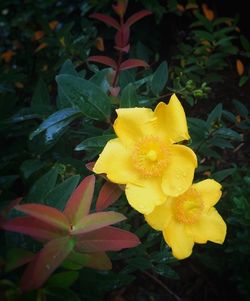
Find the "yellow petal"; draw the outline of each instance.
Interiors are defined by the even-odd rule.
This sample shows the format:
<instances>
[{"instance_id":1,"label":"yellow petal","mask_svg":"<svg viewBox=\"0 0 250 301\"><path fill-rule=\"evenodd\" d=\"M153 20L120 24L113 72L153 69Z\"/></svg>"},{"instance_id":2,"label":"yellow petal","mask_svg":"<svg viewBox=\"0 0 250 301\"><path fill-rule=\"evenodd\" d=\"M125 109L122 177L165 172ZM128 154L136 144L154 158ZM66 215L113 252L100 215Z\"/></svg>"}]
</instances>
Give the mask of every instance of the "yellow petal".
<instances>
[{"instance_id":1,"label":"yellow petal","mask_svg":"<svg viewBox=\"0 0 250 301\"><path fill-rule=\"evenodd\" d=\"M226 233L226 225L224 221L215 208L212 207L206 214L202 215L201 219L196 223L192 225L187 226L189 234L193 237L194 241L198 243L206 243L208 240L216 243L221 244L224 242Z\"/></svg>"},{"instance_id":2,"label":"yellow petal","mask_svg":"<svg viewBox=\"0 0 250 301\"><path fill-rule=\"evenodd\" d=\"M114 129L117 135L121 140L124 144L129 145L144 136L150 135L155 133L155 127L156 119L152 110L147 108L128 108L126 109L117 109L116 111L118 116L114 123Z\"/></svg>"},{"instance_id":3,"label":"yellow petal","mask_svg":"<svg viewBox=\"0 0 250 301\"><path fill-rule=\"evenodd\" d=\"M171 201L172 201L169 197L162 205L155 207L155 209L149 214L144 216L147 222L150 226L156 230L162 230L167 227L171 219L172 214L171 205Z\"/></svg>"},{"instance_id":4,"label":"yellow petal","mask_svg":"<svg viewBox=\"0 0 250 301\"><path fill-rule=\"evenodd\" d=\"M165 202L166 198L161 188L160 181L157 177L157 179L150 178L148 179L142 179L140 180L140 184L130 184L130 183L126 185L125 193L129 203L133 208L143 214L148 214L152 212L156 206L157 206Z\"/></svg>"},{"instance_id":5,"label":"yellow petal","mask_svg":"<svg viewBox=\"0 0 250 301\"><path fill-rule=\"evenodd\" d=\"M158 131L161 137L165 140L174 143L184 140L190 139L188 132L187 123L185 113L183 108L180 102L175 94L173 94L168 104L161 102L156 107L154 112L157 118Z\"/></svg>"},{"instance_id":6,"label":"yellow petal","mask_svg":"<svg viewBox=\"0 0 250 301\"><path fill-rule=\"evenodd\" d=\"M133 182L137 176L133 168L131 161L131 155L129 149L125 148L118 138L114 139L111 139L106 145L99 157L93 169L94 172L98 174L103 173L107 174L109 180L115 183L121 184L125 184L129 182Z\"/></svg>"},{"instance_id":7,"label":"yellow petal","mask_svg":"<svg viewBox=\"0 0 250 301\"><path fill-rule=\"evenodd\" d=\"M163 232L164 238L167 243L172 249L173 255L178 259L183 259L188 257L191 255L194 242L191 236L188 235L185 230L185 225L178 223L174 220L171 220L171 221L168 225L164 230Z\"/></svg>"},{"instance_id":8,"label":"yellow petal","mask_svg":"<svg viewBox=\"0 0 250 301\"><path fill-rule=\"evenodd\" d=\"M221 191L221 187L222 187L219 183L214 180L211 179L207 179L200 182L193 184L193 188L201 195L203 203L204 203L205 211L207 211L212 207L218 202L220 198L222 193Z\"/></svg>"},{"instance_id":9,"label":"yellow petal","mask_svg":"<svg viewBox=\"0 0 250 301\"><path fill-rule=\"evenodd\" d=\"M171 196L177 196L183 193L191 186L193 179L194 174L194 170L197 166L197 159L195 153L189 148L185 146L181 145L172 145L170 148L170 159L165 171L163 175L162 184L162 188L166 195Z\"/></svg>"}]
</instances>

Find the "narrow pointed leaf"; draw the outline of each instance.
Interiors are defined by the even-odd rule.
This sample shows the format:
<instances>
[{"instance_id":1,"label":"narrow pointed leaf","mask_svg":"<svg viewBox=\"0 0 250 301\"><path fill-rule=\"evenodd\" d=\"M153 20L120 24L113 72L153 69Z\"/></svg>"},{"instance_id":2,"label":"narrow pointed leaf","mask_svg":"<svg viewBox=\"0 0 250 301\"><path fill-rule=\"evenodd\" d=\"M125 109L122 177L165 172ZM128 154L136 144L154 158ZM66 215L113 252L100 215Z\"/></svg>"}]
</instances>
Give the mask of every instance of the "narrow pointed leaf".
<instances>
[{"instance_id":1,"label":"narrow pointed leaf","mask_svg":"<svg viewBox=\"0 0 250 301\"><path fill-rule=\"evenodd\" d=\"M145 17L152 14L153 13L147 10L142 10L138 12L129 17L126 22L126 25L129 27L136 22Z\"/></svg>"},{"instance_id":2,"label":"narrow pointed leaf","mask_svg":"<svg viewBox=\"0 0 250 301\"><path fill-rule=\"evenodd\" d=\"M77 235L88 232L108 226L117 223L126 219L127 218L123 215L119 213L109 211L111 212L106 212L94 213L89 215L82 219L79 223L75 225L74 229L72 232L73 235Z\"/></svg>"},{"instance_id":3,"label":"narrow pointed leaf","mask_svg":"<svg viewBox=\"0 0 250 301\"><path fill-rule=\"evenodd\" d=\"M21 288L25 291L38 288L44 283L53 272L55 270L56 270L74 248L74 241L69 239L69 237L62 237L64 238L59 238L51 241L47 243L44 247L36 256L33 261L29 264L22 277L21 282Z\"/></svg>"},{"instance_id":4,"label":"narrow pointed leaf","mask_svg":"<svg viewBox=\"0 0 250 301\"><path fill-rule=\"evenodd\" d=\"M49 240L57 238L67 233L65 230L63 231L35 218L30 216L27 216L23 217L18 217L8 221L3 224L2 228L8 231L18 232L23 234L28 235L38 240Z\"/></svg>"},{"instance_id":5,"label":"narrow pointed leaf","mask_svg":"<svg viewBox=\"0 0 250 301\"><path fill-rule=\"evenodd\" d=\"M60 211L52 207L46 206L47 205L33 204L26 204L22 205L19 205L14 208L19 211L20 211L29 215L35 218L48 224L58 228L59 229L65 230L69 229L70 224L68 220L64 214Z\"/></svg>"},{"instance_id":6,"label":"narrow pointed leaf","mask_svg":"<svg viewBox=\"0 0 250 301\"><path fill-rule=\"evenodd\" d=\"M88 61L92 61L104 64L105 65L112 67L114 69L118 68L117 67L117 66L116 62L112 59L106 56L90 56L88 59Z\"/></svg>"},{"instance_id":7,"label":"narrow pointed leaf","mask_svg":"<svg viewBox=\"0 0 250 301\"><path fill-rule=\"evenodd\" d=\"M92 176L85 177L83 180L73 193L66 205L65 210L64 208L64 213L68 218L71 224L74 225L80 222L89 212L93 196L95 183L95 179L94 175L90 175Z\"/></svg>"},{"instance_id":8,"label":"narrow pointed leaf","mask_svg":"<svg viewBox=\"0 0 250 301\"><path fill-rule=\"evenodd\" d=\"M86 233L79 236L76 246L76 250L80 252L94 252L117 251L121 250L125 248L131 248L137 246L140 242L137 236L132 233L118 228L112 227L104 227L106 228L99 229L90 233Z\"/></svg>"},{"instance_id":9,"label":"narrow pointed leaf","mask_svg":"<svg viewBox=\"0 0 250 301\"><path fill-rule=\"evenodd\" d=\"M111 26L117 29L119 29L119 24L116 20L109 16L99 13L96 13L92 14L88 17L96 19L105 23L106 24Z\"/></svg>"},{"instance_id":10,"label":"narrow pointed leaf","mask_svg":"<svg viewBox=\"0 0 250 301\"><path fill-rule=\"evenodd\" d=\"M108 270L112 268L112 264L109 258L106 254L105 252L93 253L88 254L84 254L73 251L72 251L70 255L67 258L62 265L64 267L68 269L74 270L78 270L84 268L82 267L86 267L103 270Z\"/></svg>"},{"instance_id":11,"label":"narrow pointed leaf","mask_svg":"<svg viewBox=\"0 0 250 301\"><path fill-rule=\"evenodd\" d=\"M138 59L129 59L125 61L121 64L120 69L123 70L139 67L141 67L148 68L149 66L145 61Z\"/></svg>"},{"instance_id":12,"label":"narrow pointed leaf","mask_svg":"<svg viewBox=\"0 0 250 301\"><path fill-rule=\"evenodd\" d=\"M118 200L122 193L122 191L119 187L119 186L110 182L106 182L102 187L98 196L98 198L96 204L96 209L97 211L101 211L105 209Z\"/></svg>"},{"instance_id":13,"label":"narrow pointed leaf","mask_svg":"<svg viewBox=\"0 0 250 301\"><path fill-rule=\"evenodd\" d=\"M6 259L5 272L9 272L29 262L33 259L35 255L31 252L27 250L19 248L13 248L7 251Z\"/></svg>"}]
</instances>

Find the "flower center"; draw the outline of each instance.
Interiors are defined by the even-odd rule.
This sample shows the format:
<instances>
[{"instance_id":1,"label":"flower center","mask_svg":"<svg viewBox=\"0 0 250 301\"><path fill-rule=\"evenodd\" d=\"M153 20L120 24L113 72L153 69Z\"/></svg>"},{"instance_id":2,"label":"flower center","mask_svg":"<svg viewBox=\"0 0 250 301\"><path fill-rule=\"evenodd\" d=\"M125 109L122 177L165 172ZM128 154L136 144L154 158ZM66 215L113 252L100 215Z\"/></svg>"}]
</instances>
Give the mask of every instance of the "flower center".
<instances>
[{"instance_id":1,"label":"flower center","mask_svg":"<svg viewBox=\"0 0 250 301\"><path fill-rule=\"evenodd\" d=\"M202 199L200 195L194 188L190 188L189 190L180 196L175 199L173 204L174 208L174 213L175 217L179 223L189 224L193 224L198 221L201 215L204 208L204 205Z\"/></svg>"},{"instance_id":2,"label":"flower center","mask_svg":"<svg viewBox=\"0 0 250 301\"><path fill-rule=\"evenodd\" d=\"M135 168L142 176L147 177L160 176L167 164L169 159L169 151L167 145L161 141L158 137L150 136L145 136L137 141L134 147L132 155L132 161Z\"/></svg>"}]
</instances>

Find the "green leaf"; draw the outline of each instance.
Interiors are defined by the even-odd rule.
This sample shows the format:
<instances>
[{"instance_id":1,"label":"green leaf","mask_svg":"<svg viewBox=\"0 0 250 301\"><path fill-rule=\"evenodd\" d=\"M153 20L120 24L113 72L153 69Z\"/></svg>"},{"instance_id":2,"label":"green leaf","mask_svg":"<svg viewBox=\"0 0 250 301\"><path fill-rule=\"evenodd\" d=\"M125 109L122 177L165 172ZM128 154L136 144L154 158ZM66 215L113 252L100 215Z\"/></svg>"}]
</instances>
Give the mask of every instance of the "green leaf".
<instances>
[{"instance_id":1,"label":"green leaf","mask_svg":"<svg viewBox=\"0 0 250 301\"><path fill-rule=\"evenodd\" d=\"M91 82L81 78L69 75L60 75L56 77L57 85L62 89L62 91L72 105L80 110L88 117L93 119L102 120L106 120L106 121L110 119L111 110L111 106L109 97L96 85Z\"/></svg>"},{"instance_id":2,"label":"green leaf","mask_svg":"<svg viewBox=\"0 0 250 301\"><path fill-rule=\"evenodd\" d=\"M179 279L180 278L176 271L174 270L169 266L164 263L156 265L153 269L156 273L167 278L175 279Z\"/></svg>"},{"instance_id":3,"label":"green leaf","mask_svg":"<svg viewBox=\"0 0 250 301\"><path fill-rule=\"evenodd\" d=\"M222 105L220 102L210 113L208 116L207 121L208 124L211 125L215 122L221 119L222 111Z\"/></svg>"},{"instance_id":4,"label":"green leaf","mask_svg":"<svg viewBox=\"0 0 250 301\"><path fill-rule=\"evenodd\" d=\"M46 196L41 203L52 206L62 211L63 210L65 206L67 201L73 192L77 185L80 179L80 175L74 175L64 181L58 185L52 190Z\"/></svg>"},{"instance_id":5,"label":"green leaf","mask_svg":"<svg viewBox=\"0 0 250 301\"><path fill-rule=\"evenodd\" d=\"M31 106L38 105L49 105L50 103L49 93L48 90L47 86L42 78L40 78L35 88L35 89L34 93L32 97Z\"/></svg>"},{"instance_id":6,"label":"green leaf","mask_svg":"<svg viewBox=\"0 0 250 301\"><path fill-rule=\"evenodd\" d=\"M99 71L93 75L90 79L90 81L101 88L104 93L107 93L109 89L110 85L107 79L108 73L109 73L111 69L109 68L107 68L100 71Z\"/></svg>"},{"instance_id":7,"label":"green leaf","mask_svg":"<svg viewBox=\"0 0 250 301\"><path fill-rule=\"evenodd\" d=\"M246 37L242 35L240 37L240 41L242 46L246 52L250 52L250 43Z\"/></svg>"},{"instance_id":8,"label":"green leaf","mask_svg":"<svg viewBox=\"0 0 250 301\"><path fill-rule=\"evenodd\" d=\"M39 170L43 167L45 166L45 162L43 162L37 159L29 159L31 160L27 160L22 163L20 169L25 179L29 178L32 174Z\"/></svg>"},{"instance_id":9,"label":"green leaf","mask_svg":"<svg viewBox=\"0 0 250 301\"><path fill-rule=\"evenodd\" d=\"M47 283L48 286L54 286L67 288L71 286L78 278L79 274L79 272L73 271L69 271L65 272L57 273L50 277Z\"/></svg>"},{"instance_id":10,"label":"green leaf","mask_svg":"<svg viewBox=\"0 0 250 301\"><path fill-rule=\"evenodd\" d=\"M78 151L88 150L97 149L101 149L105 146L108 141L115 138L115 135L102 135L104 136L100 136L88 138L83 141L75 147L75 150Z\"/></svg>"},{"instance_id":11,"label":"green leaf","mask_svg":"<svg viewBox=\"0 0 250 301\"><path fill-rule=\"evenodd\" d=\"M231 176L236 170L236 168L228 168L230 169L226 169L213 173L212 176L215 180L220 181L218 182L222 181L229 176Z\"/></svg>"},{"instance_id":12,"label":"green leaf","mask_svg":"<svg viewBox=\"0 0 250 301\"><path fill-rule=\"evenodd\" d=\"M33 259L34 255L33 253L24 249L18 248L11 248L11 249L7 251L6 259L5 272L9 272L27 263Z\"/></svg>"},{"instance_id":13,"label":"green leaf","mask_svg":"<svg viewBox=\"0 0 250 301\"><path fill-rule=\"evenodd\" d=\"M231 129L227 128L219 128L216 132L216 136L221 136L225 138L234 140L241 141L242 139L241 135L237 132Z\"/></svg>"},{"instance_id":14,"label":"green leaf","mask_svg":"<svg viewBox=\"0 0 250 301\"><path fill-rule=\"evenodd\" d=\"M153 75L151 83L151 89L154 94L158 96L159 94L164 88L168 80L168 66L166 61L165 61L161 63L156 70Z\"/></svg>"},{"instance_id":15,"label":"green leaf","mask_svg":"<svg viewBox=\"0 0 250 301\"><path fill-rule=\"evenodd\" d=\"M57 168L53 168L45 174L36 181L33 185L27 197L27 200L31 202L42 203L49 193L54 187L56 183L58 175L58 171Z\"/></svg>"},{"instance_id":16,"label":"green leaf","mask_svg":"<svg viewBox=\"0 0 250 301\"><path fill-rule=\"evenodd\" d=\"M248 110L246 106L241 102L237 100L233 100L233 104L239 114L243 117L247 117L248 115Z\"/></svg>"},{"instance_id":17,"label":"green leaf","mask_svg":"<svg viewBox=\"0 0 250 301\"><path fill-rule=\"evenodd\" d=\"M63 301L61 300L68 301L79 301L83 300L79 298L76 293L68 288L64 288L60 286L61 287L47 287L45 291L47 296L53 298L49 298L48 301L50 300L57 301Z\"/></svg>"},{"instance_id":18,"label":"green leaf","mask_svg":"<svg viewBox=\"0 0 250 301\"><path fill-rule=\"evenodd\" d=\"M56 133L60 132L74 120L82 115L80 111L76 109L72 108L66 108L52 114L45 120L44 120L41 124L35 131L31 133L30 138L31 139L32 139L37 135L45 131L46 131L47 139L48 141L52 139Z\"/></svg>"},{"instance_id":19,"label":"green leaf","mask_svg":"<svg viewBox=\"0 0 250 301\"><path fill-rule=\"evenodd\" d=\"M136 93L136 88L134 84L133 83L129 83L122 91L121 95L120 106L122 108L127 108L134 107L138 106L138 97Z\"/></svg>"}]
</instances>

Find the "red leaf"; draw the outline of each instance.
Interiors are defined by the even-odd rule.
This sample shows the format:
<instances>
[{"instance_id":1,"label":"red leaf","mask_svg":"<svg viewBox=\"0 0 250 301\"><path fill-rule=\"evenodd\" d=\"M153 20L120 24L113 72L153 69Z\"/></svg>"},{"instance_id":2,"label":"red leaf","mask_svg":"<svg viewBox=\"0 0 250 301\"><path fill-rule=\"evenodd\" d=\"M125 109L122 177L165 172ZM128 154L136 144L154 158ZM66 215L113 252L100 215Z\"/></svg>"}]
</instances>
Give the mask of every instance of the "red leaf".
<instances>
[{"instance_id":1,"label":"red leaf","mask_svg":"<svg viewBox=\"0 0 250 301\"><path fill-rule=\"evenodd\" d=\"M96 19L105 23L106 24L111 26L117 29L119 29L120 25L119 24L116 20L109 16L99 13L96 13L92 14L88 17Z\"/></svg>"},{"instance_id":2,"label":"red leaf","mask_svg":"<svg viewBox=\"0 0 250 301\"><path fill-rule=\"evenodd\" d=\"M104 64L105 65L112 67L113 69L117 69L117 65L115 61L112 59L106 56L90 56L88 59L88 61L92 61Z\"/></svg>"},{"instance_id":3,"label":"red leaf","mask_svg":"<svg viewBox=\"0 0 250 301\"><path fill-rule=\"evenodd\" d=\"M124 0L122 1L118 1L116 5L112 5L113 10L121 17L123 17L125 13L127 8L128 0Z\"/></svg>"},{"instance_id":4,"label":"red leaf","mask_svg":"<svg viewBox=\"0 0 250 301\"><path fill-rule=\"evenodd\" d=\"M89 163L85 164L85 166L88 170L93 171L94 166L96 162L87 162Z\"/></svg>"},{"instance_id":5,"label":"red leaf","mask_svg":"<svg viewBox=\"0 0 250 301\"><path fill-rule=\"evenodd\" d=\"M110 211L108 212L104 212L94 213L89 215L84 218L77 224L75 226L71 233L74 235L78 235L92 231L117 223L126 219L126 217L119 213Z\"/></svg>"},{"instance_id":6,"label":"red leaf","mask_svg":"<svg viewBox=\"0 0 250 301\"><path fill-rule=\"evenodd\" d=\"M145 61L138 59L129 59L125 61L121 64L120 69L123 70L139 67L141 67L148 68L149 66Z\"/></svg>"},{"instance_id":7,"label":"red leaf","mask_svg":"<svg viewBox=\"0 0 250 301\"><path fill-rule=\"evenodd\" d=\"M14 208L17 210L23 212L37 219L55 227L59 229L66 230L70 228L70 225L68 220L64 214L60 211L55 208L49 206L38 204L25 204L23 205L19 205Z\"/></svg>"},{"instance_id":8,"label":"red leaf","mask_svg":"<svg viewBox=\"0 0 250 301\"><path fill-rule=\"evenodd\" d=\"M118 200L122 193L122 191L119 187L119 186L110 182L106 182L102 187L98 196L98 198L96 204L96 209L97 211L101 211L105 209Z\"/></svg>"},{"instance_id":9,"label":"red leaf","mask_svg":"<svg viewBox=\"0 0 250 301\"><path fill-rule=\"evenodd\" d=\"M69 237L62 237L64 238L59 238L51 241L46 244L43 249L39 252L28 266L23 275L21 281L21 288L25 291L38 288L44 283L57 267L58 268L62 262L70 253L74 247L74 241L69 239Z\"/></svg>"},{"instance_id":10,"label":"red leaf","mask_svg":"<svg viewBox=\"0 0 250 301\"><path fill-rule=\"evenodd\" d=\"M152 14L153 13L147 10L142 10L134 14L128 18L125 24L129 27L136 22L145 17Z\"/></svg>"},{"instance_id":11,"label":"red leaf","mask_svg":"<svg viewBox=\"0 0 250 301\"><path fill-rule=\"evenodd\" d=\"M18 217L8 221L4 223L3 228L3 229L28 235L38 240L49 240L54 239L61 236L66 233L65 230L63 234L63 232L57 228L54 227L48 224L33 217L27 216L23 217Z\"/></svg>"},{"instance_id":12,"label":"red leaf","mask_svg":"<svg viewBox=\"0 0 250 301\"><path fill-rule=\"evenodd\" d=\"M94 174L84 178L73 193L68 201L64 210L64 214L67 216L70 221L72 225L79 223L89 212L93 196L95 183L95 178Z\"/></svg>"},{"instance_id":13,"label":"red leaf","mask_svg":"<svg viewBox=\"0 0 250 301\"><path fill-rule=\"evenodd\" d=\"M115 97L117 97L118 96L120 91L120 87L116 86L118 87L109 87L110 94Z\"/></svg>"},{"instance_id":14,"label":"red leaf","mask_svg":"<svg viewBox=\"0 0 250 301\"><path fill-rule=\"evenodd\" d=\"M90 233L80 235L78 241L76 245L76 250L80 252L92 252L113 251L118 251L125 248L131 248L137 246L140 242L137 236L132 233L118 228L112 227L104 227L106 228L99 229Z\"/></svg>"},{"instance_id":15,"label":"red leaf","mask_svg":"<svg viewBox=\"0 0 250 301\"><path fill-rule=\"evenodd\" d=\"M115 47L118 48L123 48L127 46L129 42L129 38L130 32L129 27L124 24L119 28L115 36Z\"/></svg>"}]
</instances>

